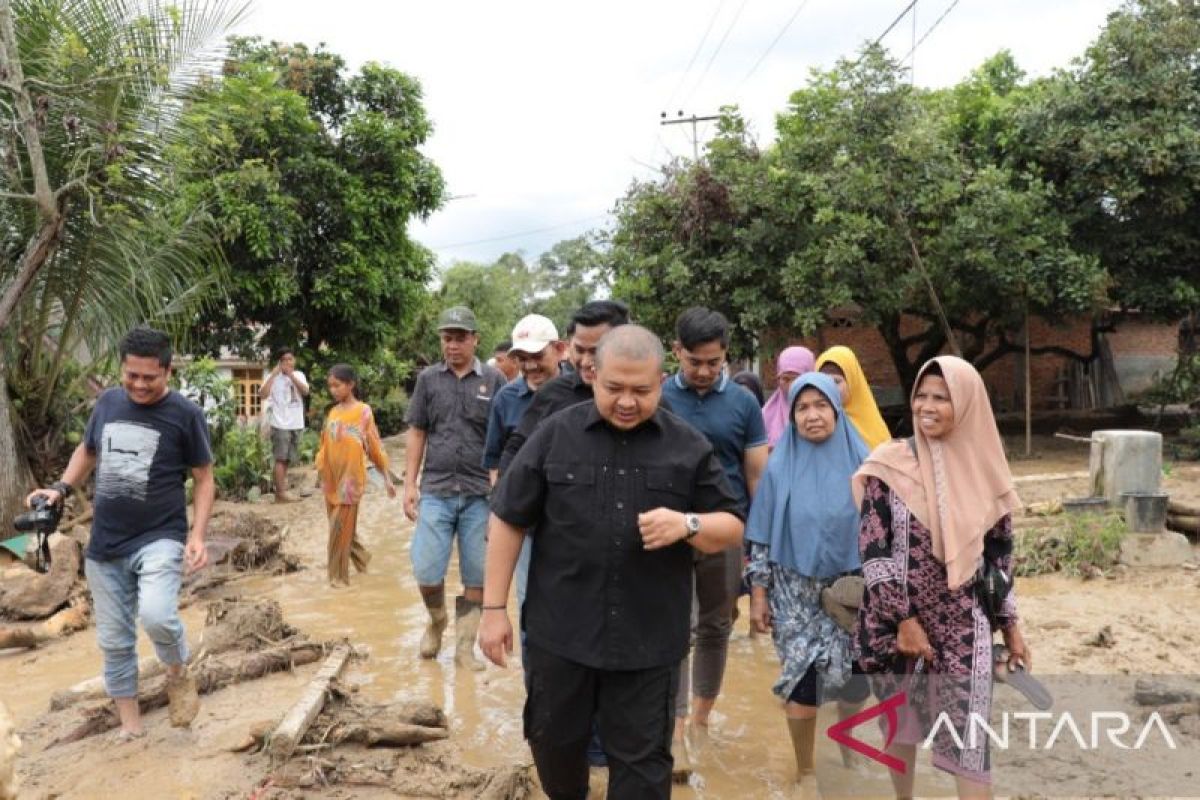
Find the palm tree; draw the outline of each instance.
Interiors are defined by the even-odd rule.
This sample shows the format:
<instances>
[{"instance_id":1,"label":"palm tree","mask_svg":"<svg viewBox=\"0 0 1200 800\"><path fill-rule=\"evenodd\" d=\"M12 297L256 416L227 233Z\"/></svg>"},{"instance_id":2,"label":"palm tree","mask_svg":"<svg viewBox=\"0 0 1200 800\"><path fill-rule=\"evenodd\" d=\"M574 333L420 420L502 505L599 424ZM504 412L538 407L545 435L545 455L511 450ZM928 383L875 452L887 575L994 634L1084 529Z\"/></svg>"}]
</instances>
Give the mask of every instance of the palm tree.
<instances>
[{"instance_id":1,"label":"palm tree","mask_svg":"<svg viewBox=\"0 0 1200 800\"><path fill-rule=\"evenodd\" d=\"M163 153L180 132L175 121L190 88L217 75L225 34L245 8L228 0L151 0L0 0L0 265L0 526L6 526L29 482L28 447L10 403L10 384L38 402L21 406L21 420L44 416L59 387L65 362L75 353L106 354L123 331L142 320L168 324L173 317L184 318L210 295L223 263L205 214L173 189L173 176Z\"/></svg>"}]
</instances>

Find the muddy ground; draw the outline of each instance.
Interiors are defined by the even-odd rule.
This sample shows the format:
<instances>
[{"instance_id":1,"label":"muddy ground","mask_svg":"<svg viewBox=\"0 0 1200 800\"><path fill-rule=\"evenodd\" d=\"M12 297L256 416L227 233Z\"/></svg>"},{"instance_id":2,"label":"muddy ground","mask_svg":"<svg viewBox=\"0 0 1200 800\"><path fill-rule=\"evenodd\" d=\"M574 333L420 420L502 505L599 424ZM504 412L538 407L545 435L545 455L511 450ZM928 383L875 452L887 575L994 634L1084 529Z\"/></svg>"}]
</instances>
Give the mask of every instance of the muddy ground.
<instances>
[{"instance_id":1,"label":"muddy ground","mask_svg":"<svg viewBox=\"0 0 1200 800\"><path fill-rule=\"evenodd\" d=\"M370 653L350 666L343 680L363 702L429 701L445 709L450 737L391 757L394 790L343 784L302 789L262 785L269 770L263 756L228 752L255 722L282 714L295 700L319 665L315 664L223 690L203 699L200 715L189 731L170 729L163 709L147 715L147 738L118 746L95 738L43 752L33 726L55 691L100 673L100 659L91 629L32 651L0 651L0 696L29 740L18 769L25 783L23 798L169 797L173 798L477 796L464 788L437 784L446 767L481 769L531 763L521 732L522 681L519 667L474 673L456 670L450 645L436 661L421 661L415 652L426 619L408 563L412 527L403 517L400 503L375 490L366 497L360 518L361 535L374 557L369 574L354 577L350 589L329 589L324 574L326 527L321 498L315 494L292 506L255 505L253 510L289 527L284 548L305 567L291 574L253 576L216 588L214 593L275 599L289 623L317 641L348 639ZM1200 657L1200 573L1192 564L1169 569L1117 571L1094 581L1054 575L1020 580L1016 589L1038 673L1194 674ZM744 614L735 629L725 686L708 736L693 743L697 769L689 785L676 788L674 796L681 798L789 797L793 760L780 708L770 691L779 667L769 638L748 636ZM883 771L862 775L843 771L833 743L823 739L818 747L818 770L825 793L889 794ZM1034 459L1014 457L1013 470L1019 476L1087 470L1087 446L1039 438ZM1040 480L1019 485L1026 503L1087 494L1087 479ZM1200 503L1200 465L1172 465L1164 485L1174 496ZM951 787L924 765L917 792L939 793ZM182 612L191 636L198 635L205 617L203 602ZM1086 644L1106 625L1111 630L1111 648ZM602 796L603 773L593 770L594 796ZM389 443L395 464L403 463L397 443ZM363 752L357 763L361 767L379 754ZM459 578L452 572L447 586L456 587ZM143 638L141 655L153 653Z\"/></svg>"}]
</instances>

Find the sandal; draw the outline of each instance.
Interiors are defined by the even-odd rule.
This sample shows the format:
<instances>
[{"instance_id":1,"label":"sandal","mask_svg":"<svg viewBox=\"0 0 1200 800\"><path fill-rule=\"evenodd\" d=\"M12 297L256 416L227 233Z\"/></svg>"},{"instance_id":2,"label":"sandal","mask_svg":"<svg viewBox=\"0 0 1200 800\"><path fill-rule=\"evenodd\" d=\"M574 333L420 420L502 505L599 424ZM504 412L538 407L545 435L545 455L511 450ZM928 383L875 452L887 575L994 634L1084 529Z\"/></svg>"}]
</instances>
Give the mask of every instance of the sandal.
<instances>
[{"instance_id":1,"label":"sandal","mask_svg":"<svg viewBox=\"0 0 1200 800\"><path fill-rule=\"evenodd\" d=\"M996 681L1007 684L1019 692L1036 708L1043 711L1050 709L1053 705L1053 697L1043 684L1022 667L1012 670L1007 668L1008 652L1003 644L994 644L993 649L994 673Z\"/></svg>"}]
</instances>

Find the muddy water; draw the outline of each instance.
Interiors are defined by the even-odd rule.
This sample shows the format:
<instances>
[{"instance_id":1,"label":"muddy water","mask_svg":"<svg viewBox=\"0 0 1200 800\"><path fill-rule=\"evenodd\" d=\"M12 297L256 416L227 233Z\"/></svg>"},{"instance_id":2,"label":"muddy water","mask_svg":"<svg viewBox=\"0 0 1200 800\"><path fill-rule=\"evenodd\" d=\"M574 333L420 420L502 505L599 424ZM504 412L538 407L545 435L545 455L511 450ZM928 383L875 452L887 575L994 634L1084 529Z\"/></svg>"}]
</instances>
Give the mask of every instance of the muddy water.
<instances>
[{"instance_id":1,"label":"muddy water","mask_svg":"<svg viewBox=\"0 0 1200 800\"><path fill-rule=\"evenodd\" d=\"M400 504L375 499L363 508L362 529L373 558L368 575L355 576L349 590L328 589L322 568L314 568L283 578L260 578L242 584L244 593L272 597L281 603L290 622L316 638L347 638L370 649L370 657L349 676L367 699L382 701L424 698L442 704L451 722L452 737L474 767L532 762L520 728L524 692L518 657L505 670L490 665L484 673L465 673L454 666L451 624L440 657L431 663L416 656L426 617L409 565L411 525L397 519ZM698 767L688 787L676 787L675 798L790 797L795 763L781 707L769 690L778 675L778 662L769 637L747 635L744 599L741 619L733 636L722 698L718 702L708 737L694 736L692 752ZM836 745L826 739L818 747L818 767L823 787L830 793L890 795L890 785L882 768L857 773L844 770ZM945 790L953 787L927 769L927 790ZM593 771L594 796L602 796L603 771ZM460 583L452 563L447 592ZM292 528L301 537L309 523L297 521ZM873 727L863 738L878 740ZM822 729L837 720L822 720Z\"/></svg>"}]
</instances>

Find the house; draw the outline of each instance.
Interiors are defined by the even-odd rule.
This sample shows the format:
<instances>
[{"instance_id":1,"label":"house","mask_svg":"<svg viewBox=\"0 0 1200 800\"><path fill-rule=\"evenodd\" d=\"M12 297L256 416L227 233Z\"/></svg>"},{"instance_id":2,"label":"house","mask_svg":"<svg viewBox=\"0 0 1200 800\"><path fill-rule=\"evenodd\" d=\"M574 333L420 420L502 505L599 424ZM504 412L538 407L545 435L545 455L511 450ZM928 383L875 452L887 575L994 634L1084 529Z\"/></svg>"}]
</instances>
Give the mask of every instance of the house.
<instances>
[{"instance_id":1,"label":"house","mask_svg":"<svg viewBox=\"0 0 1200 800\"><path fill-rule=\"evenodd\" d=\"M1061 353L1034 354L1030 378L1034 409L1093 408L1119 404L1150 387L1175 367L1182 337L1182 325L1151 320L1135 312L1107 315L1098 328L1096 357L1085 363ZM877 327L859 322L855 313L849 312L834 318L810 338L790 337L786 342L809 347L816 354L835 344L847 345L856 353L881 407L906 404L904 389L885 342ZM1024 353L1008 353L989 365L982 373L997 412L1024 409ZM1052 346L1085 355L1093 352L1093 326L1091 317L1078 317L1056 326L1035 317L1030 324L1030 343L1033 348ZM773 386L775 349L763 355L762 370L764 378ZM923 328L926 322L914 319L901 322L912 334Z\"/></svg>"},{"instance_id":2,"label":"house","mask_svg":"<svg viewBox=\"0 0 1200 800\"><path fill-rule=\"evenodd\" d=\"M223 349L219 357L214 359L217 371L220 376L230 381L233 387L237 419L241 422L252 422L258 418L262 410L262 401L259 395L259 391L269 372L269 366L258 360L243 358ZM181 356L177 359L179 366L189 363L192 359L188 356Z\"/></svg>"}]
</instances>

